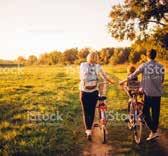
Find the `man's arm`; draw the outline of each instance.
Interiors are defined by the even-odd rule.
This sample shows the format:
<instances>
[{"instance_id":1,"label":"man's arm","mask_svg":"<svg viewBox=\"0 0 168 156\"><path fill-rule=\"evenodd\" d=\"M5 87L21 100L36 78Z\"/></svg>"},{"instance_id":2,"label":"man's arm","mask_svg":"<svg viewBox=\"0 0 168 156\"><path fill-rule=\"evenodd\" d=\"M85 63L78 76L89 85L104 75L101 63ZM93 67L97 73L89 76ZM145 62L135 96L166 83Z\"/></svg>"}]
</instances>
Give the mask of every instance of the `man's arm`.
<instances>
[{"instance_id":1,"label":"man's arm","mask_svg":"<svg viewBox=\"0 0 168 156\"><path fill-rule=\"evenodd\" d=\"M127 79L120 81L119 84L122 85L128 81L128 79Z\"/></svg>"},{"instance_id":2,"label":"man's arm","mask_svg":"<svg viewBox=\"0 0 168 156\"><path fill-rule=\"evenodd\" d=\"M135 72L128 76L128 79L132 79L139 75L139 74L144 72L144 66L146 65L143 64L139 66Z\"/></svg>"},{"instance_id":3,"label":"man's arm","mask_svg":"<svg viewBox=\"0 0 168 156\"><path fill-rule=\"evenodd\" d=\"M107 72L106 74L103 70L102 72L101 70L100 75L104 81L108 81L109 83L114 84L116 82L114 80L108 77Z\"/></svg>"}]
</instances>

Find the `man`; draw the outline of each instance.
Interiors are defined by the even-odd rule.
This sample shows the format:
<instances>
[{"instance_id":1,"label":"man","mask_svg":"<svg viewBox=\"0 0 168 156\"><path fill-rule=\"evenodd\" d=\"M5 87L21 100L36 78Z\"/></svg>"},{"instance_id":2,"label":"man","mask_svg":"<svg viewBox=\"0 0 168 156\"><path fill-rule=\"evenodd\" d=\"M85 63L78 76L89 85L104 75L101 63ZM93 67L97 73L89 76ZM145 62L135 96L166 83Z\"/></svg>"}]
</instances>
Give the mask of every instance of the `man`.
<instances>
[{"instance_id":1,"label":"man","mask_svg":"<svg viewBox=\"0 0 168 156\"><path fill-rule=\"evenodd\" d=\"M145 96L144 101L144 105L143 112L145 119L146 123L150 130L151 131L147 140L150 140L155 138L159 136L157 132L159 122L160 110L160 106L161 96L163 92L163 88L164 76L164 67L160 64L155 61L156 56L157 54L156 50L153 49L148 52L147 51L147 55L148 61L147 62L139 66L137 70L132 74L129 77L128 75L128 79L131 79L141 73L142 75L142 88L144 92ZM152 113L150 113L150 108L152 111Z\"/></svg>"}]
</instances>

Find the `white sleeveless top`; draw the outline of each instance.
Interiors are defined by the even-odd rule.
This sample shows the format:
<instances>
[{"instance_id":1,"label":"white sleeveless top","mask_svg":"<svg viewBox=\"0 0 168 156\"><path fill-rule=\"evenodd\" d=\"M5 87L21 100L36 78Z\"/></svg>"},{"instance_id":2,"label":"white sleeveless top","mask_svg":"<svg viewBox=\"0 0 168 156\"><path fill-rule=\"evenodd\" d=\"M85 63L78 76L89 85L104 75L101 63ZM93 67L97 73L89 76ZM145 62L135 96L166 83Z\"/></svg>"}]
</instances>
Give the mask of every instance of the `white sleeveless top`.
<instances>
[{"instance_id":1,"label":"white sleeveless top","mask_svg":"<svg viewBox=\"0 0 168 156\"><path fill-rule=\"evenodd\" d=\"M91 90L85 89L84 84L84 79L85 79L87 74L89 70L89 66L94 66L95 68L96 75L94 76L98 75L97 76L102 73L104 74L103 69L102 71L101 65L97 64L90 64L86 62L82 63L81 62L80 69L80 86L79 87L80 91L88 92L92 92L98 90L98 86L95 88Z\"/></svg>"}]
</instances>

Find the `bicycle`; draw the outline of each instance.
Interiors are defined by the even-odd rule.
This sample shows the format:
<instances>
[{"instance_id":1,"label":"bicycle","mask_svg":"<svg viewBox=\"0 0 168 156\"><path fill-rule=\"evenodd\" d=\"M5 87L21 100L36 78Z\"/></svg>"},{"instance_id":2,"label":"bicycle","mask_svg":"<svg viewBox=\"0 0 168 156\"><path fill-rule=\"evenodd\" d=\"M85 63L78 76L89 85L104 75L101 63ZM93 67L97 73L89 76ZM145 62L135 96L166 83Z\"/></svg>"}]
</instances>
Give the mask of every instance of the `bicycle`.
<instances>
[{"instance_id":1,"label":"bicycle","mask_svg":"<svg viewBox=\"0 0 168 156\"><path fill-rule=\"evenodd\" d=\"M107 141L107 130L106 126L107 122L106 114L107 108L105 101L106 100L102 98L104 97L101 98L101 96L99 100L98 98L98 106L97 106L99 114L99 126L101 134L101 139L103 144L105 144Z\"/></svg>"},{"instance_id":2,"label":"bicycle","mask_svg":"<svg viewBox=\"0 0 168 156\"><path fill-rule=\"evenodd\" d=\"M141 138L143 125L142 114L143 104L143 99L142 101L143 96L143 93L139 91L140 87L140 83L141 82L137 81L132 83L124 87L125 92L127 93L130 99L129 102L129 115L128 124L128 128L133 131L133 137L134 141L138 144L141 142ZM138 97L140 97L141 101L142 102L138 101Z\"/></svg>"},{"instance_id":3,"label":"bicycle","mask_svg":"<svg viewBox=\"0 0 168 156\"><path fill-rule=\"evenodd\" d=\"M98 102L96 107L98 111L98 124L95 124L94 127L98 127L100 128L101 136L101 141L104 145L107 141L107 127L106 129L107 121L106 111L107 112L106 98L105 96L101 96L99 97L98 98ZM102 82L100 83L98 84L100 85L105 85L108 83ZM107 87L106 85L105 87ZM106 88L105 89L106 91Z\"/></svg>"}]
</instances>

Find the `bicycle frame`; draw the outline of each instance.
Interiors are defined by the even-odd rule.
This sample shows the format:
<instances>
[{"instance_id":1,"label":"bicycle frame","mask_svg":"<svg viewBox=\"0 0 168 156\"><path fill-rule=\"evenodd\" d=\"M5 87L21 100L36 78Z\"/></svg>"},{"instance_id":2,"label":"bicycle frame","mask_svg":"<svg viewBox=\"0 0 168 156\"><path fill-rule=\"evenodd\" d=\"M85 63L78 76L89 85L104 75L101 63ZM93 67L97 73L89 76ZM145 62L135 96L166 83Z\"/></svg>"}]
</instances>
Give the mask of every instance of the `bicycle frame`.
<instances>
[{"instance_id":1,"label":"bicycle frame","mask_svg":"<svg viewBox=\"0 0 168 156\"><path fill-rule=\"evenodd\" d=\"M138 90L139 89L135 89L131 90L132 92L130 93L125 87L125 90L129 96L131 100L130 103L130 107L129 112L130 110L129 114L130 112L130 119L128 123L128 126L130 130L133 130L133 134L135 142L138 144L140 143L141 139L142 129L141 114L142 114L140 105L143 103L139 102L138 101L138 97L140 94Z\"/></svg>"},{"instance_id":2,"label":"bicycle frame","mask_svg":"<svg viewBox=\"0 0 168 156\"><path fill-rule=\"evenodd\" d=\"M101 95L106 95L107 85L109 83L105 82L99 82L99 95L102 97L99 97L97 105L98 113L99 123L95 125L97 126L95 127L99 127L100 129L101 139L103 144L105 144L107 141L107 133L108 135L106 126L107 122L106 111L107 111L106 100L105 102L106 98Z\"/></svg>"},{"instance_id":3,"label":"bicycle frame","mask_svg":"<svg viewBox=\"0 0 168 156\"><path fill-rule=\"evenodd\" d=\"M100 100L99 98L98 102L98 106L97 106L99 114L99 119L101 124L105 125L107 121L106 116L107 107L105 101L106 100ZM107 87L108 83L106 82L101 82L97 83L99 84L99 92L101 96L101 93L104 93L105 94L107 90Z\"/></svg>"},{"instance_id":4,"label":"bicycle frame","mask_svg":"<svg viewBox=\"0 0 168 156\"><path fill-rule=\"evenodd\" d=\"M99 124L97 125L100 129L101 139L103 144L105 144L107 141L107 130L106 126L107 122L106 114L107 108L106 104L104 100L100 100L99 99L97 108L98 110Z\"/></svg>"},{"instance_id":5,"label":"bicycle frame","mask_svg":"<svg viewBox=\"0 0 168 156\"><path fill-rule=\"evenodd\" d=\"M133 95L131 102L131 103L133 110L133 116L134 126L136 123L137 118L138 114L138 111L136 107L137 107L137 96L135 95Z\"/></svg>"},{"instance_id":6,"label":"bicycle frame","mask_svg":"<svg viewBox=\"0 0 168 156\"><path fill-rule=\"evenodd\" d=\"M99 116L100 124L105 125L106 125L107 121L106 116L107 107L105 103L104 104L104 100L101 104L100 102L100 100L98 106Z\"/></svg>"}]
</instances>

